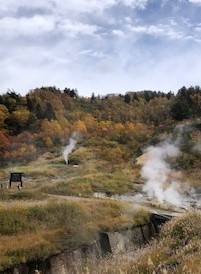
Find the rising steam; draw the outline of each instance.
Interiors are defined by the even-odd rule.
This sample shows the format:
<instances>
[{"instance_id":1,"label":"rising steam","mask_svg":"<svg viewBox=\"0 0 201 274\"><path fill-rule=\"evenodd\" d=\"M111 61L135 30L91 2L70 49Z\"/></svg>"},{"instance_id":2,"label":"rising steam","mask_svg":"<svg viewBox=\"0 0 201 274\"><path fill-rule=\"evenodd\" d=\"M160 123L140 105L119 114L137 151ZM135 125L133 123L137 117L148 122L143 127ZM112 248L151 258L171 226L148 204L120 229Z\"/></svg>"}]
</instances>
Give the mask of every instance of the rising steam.
<instances>
[{"instance_id":1,"label":"rising steam","mask_svg":"<svg viewBox=\"0 0 201 274\"><path fill-rule=\"evenodd\" d=\"M184 194L184 191L188 192L193 190L187 190L184 182L182 181L180 176L178 172L172 169L169 163L171 159L178 157L181 153L180 148L184 141L184 136L190 129L190 125L178 125L175 129L171 137L155 146L151 146L147 148L144 152L143 159L143 166L141 170L141 175L144 180L145 178L145 184L142 191L146 192L149 197L153 199L157 199L161 203L165 202L179 207L183 206L187 207L187 200Z\"/></svg>"},{"instance_id":2,"label":"rising steam","mask_svg":"<svg viewBox=\"0 0 201 274\"><path fill-rule=\"evenodd\" d=\"M73 152L72 151L75 149L76 143L77 145L78 134L74 132L70 138L69 140L69 144L65 147L63 153L64 159L66 164L68 165L69 161L69 154Z\"/></svg>"},{"instance_id":3,"label":"rising steam","mask_svg":"<svg viewBox=\"0 0 201 274\"><path fill-rule=\"evenodd\" d=\"M177 179L172 175L174 172L171 168L167 161L168 159L177 157L180 152L179 148L175 145L167 142L163 142L156 146L152 146L148 147L145 151L145 160L141 172L142 177L145 179L146 183L143 189L148 195L151 198L156 198L160 203L167 202L180 207L183 203L183 198L179 191L179 183Z\"/></svg>"}]
</instances>

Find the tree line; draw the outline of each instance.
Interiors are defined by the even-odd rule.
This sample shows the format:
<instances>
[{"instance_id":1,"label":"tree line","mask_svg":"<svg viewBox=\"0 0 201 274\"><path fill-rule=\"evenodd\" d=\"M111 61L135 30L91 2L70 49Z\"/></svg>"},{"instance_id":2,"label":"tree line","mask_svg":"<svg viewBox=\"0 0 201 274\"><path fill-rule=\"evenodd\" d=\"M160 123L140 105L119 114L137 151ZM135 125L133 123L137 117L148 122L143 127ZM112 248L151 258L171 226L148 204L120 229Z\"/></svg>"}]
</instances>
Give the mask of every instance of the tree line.
<instances>
[{"instance_id":1,"label":"tree line","mask_svg":"<svg viewBox=\"0 0 201 274\"><path fill-rule=\"evenodd\" d=\"M197 86L188 88L183 87L175 94L171 92L167 93L161 92L151 91L129 92L124 95L118 94L103 96L95 96L94 94L89 98L79 96L77 90L68 88L61 90L55 87L47 87L37 88L29 92L25 97L12 91L0 95L0 159L1 163L5 163L11 160L13 161L30 160L43 150L49 149L53 149L58 146L64 145L73 131L78 131L83 136L87 137L85 140L91 145L98 145L104 147L101 153L108 148L104 157L110 157L109 150L113 149L114 153L118 153L122 159L128 159L131 155L131 151L137 154L141 146L147 142L149 137L157 130L162 129L176 122L201 116L201 88ZM106 145L102 144L107 141Z\"/></svg>"}]
</instances>

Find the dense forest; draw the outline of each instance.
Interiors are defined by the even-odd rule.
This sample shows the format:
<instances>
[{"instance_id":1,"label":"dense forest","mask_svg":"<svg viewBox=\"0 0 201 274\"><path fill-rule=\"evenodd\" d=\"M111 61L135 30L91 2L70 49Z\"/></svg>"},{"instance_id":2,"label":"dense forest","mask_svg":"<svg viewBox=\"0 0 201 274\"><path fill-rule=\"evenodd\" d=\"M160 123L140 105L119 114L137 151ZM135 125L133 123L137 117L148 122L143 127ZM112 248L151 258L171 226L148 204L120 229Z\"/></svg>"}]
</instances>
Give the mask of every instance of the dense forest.
<instances>
[{"instance_id":1,"label":"dense forest","mask_svg":"<svg viewBox=\"0 0 201 274\"><path fill-rule=\"evenodd\" d=\"M129 92L124 95L113 94L102 97L92 94L91 98L80 97L76 89L65 88L63 91L55 87L44 87L31 90L25 97L12 91L10 91L0 96L0 158L1 164L18 161L27 161L35 159L42 151L53 150L67 143L72 132L79 132L84 144L99 147L99 152L103 158L112 161L126 161L131 160L134 156L139 154L143 144L147 143L151 135L153 140L157 133L169 130L179 121L196 118L201 116L201 88L197 86L188 88L182 87L176 94L151 91Z\"/></svg>"}]
</instances>

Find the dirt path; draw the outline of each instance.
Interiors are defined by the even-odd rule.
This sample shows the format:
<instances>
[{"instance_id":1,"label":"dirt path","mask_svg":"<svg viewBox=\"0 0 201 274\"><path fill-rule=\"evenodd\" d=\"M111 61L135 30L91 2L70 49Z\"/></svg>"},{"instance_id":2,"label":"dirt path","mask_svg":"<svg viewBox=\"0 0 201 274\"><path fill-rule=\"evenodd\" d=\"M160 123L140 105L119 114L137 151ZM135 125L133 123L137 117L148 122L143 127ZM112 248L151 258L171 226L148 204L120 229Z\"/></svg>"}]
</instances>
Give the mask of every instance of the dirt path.
<instances>
[{"instance_id":1,"label":"dirt path","mask_svg":"<svg viewBox=\"0 0 201 274\"><path fill-rule=\"evenodd\" d=\"M95 200L97 198L92 198L94 197L90 198L83 197L71 196L60 195L52 194L48 194L48 196L49 198L62 199L70 201L85 201L83 202Z\"/></svg>"},{"instance_id":2,"label":"dirt path","mask_svg":"<svg viewBox=\"0 0 201 274\"><path fill-rule=\"evenodd\" d=\"M128 201L124 201L120 199L109 198L100 198L90 197L92 198L80 197L72 196L58 195L48 194L48 197L60 200L63 199L63 200L72 201L90 202L93 200L115 200L124 203L126 202L133 206L134 209L143 209L148 211L151 213L162 215L168 215L174 217L178 216L185 212L185 211L182 210L175 212L170 211L162 209L158 209L150 206L141 204L139 203L135 203Z\"/></svg>"}]
</instances>

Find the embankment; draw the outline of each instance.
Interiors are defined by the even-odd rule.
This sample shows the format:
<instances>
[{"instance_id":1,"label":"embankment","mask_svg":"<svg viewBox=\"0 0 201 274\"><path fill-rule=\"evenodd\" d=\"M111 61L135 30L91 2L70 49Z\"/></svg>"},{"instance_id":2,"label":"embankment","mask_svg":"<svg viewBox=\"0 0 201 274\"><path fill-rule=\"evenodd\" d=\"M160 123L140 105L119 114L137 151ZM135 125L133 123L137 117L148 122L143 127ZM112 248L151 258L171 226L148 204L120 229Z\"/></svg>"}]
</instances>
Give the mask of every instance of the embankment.
<instances>
[{"instance_id":1,"label":"embankment","mask_svg":"<svg viewBox=\"0 0 201 274\"><path fill-rule=\"evenodd\" d=\"M169 217L152 214L149 221L143 224L139 225L134 225L133 227L112 231L102 231L98 233L91 243L81 245L80 247L74 250L65 250L47 258L42 260L33 260L19 265L11 268L12 269L4 270L3 274L29 274L33 273L52 274L69 274L81 272L84 266L86 266L88 261L94 261L98 263L98 260L106 256L111 254L115 255L128 253L133 252L147 243L157 234L159 230L161 225L169 219Z\"/></svg>"}]
</instances>

